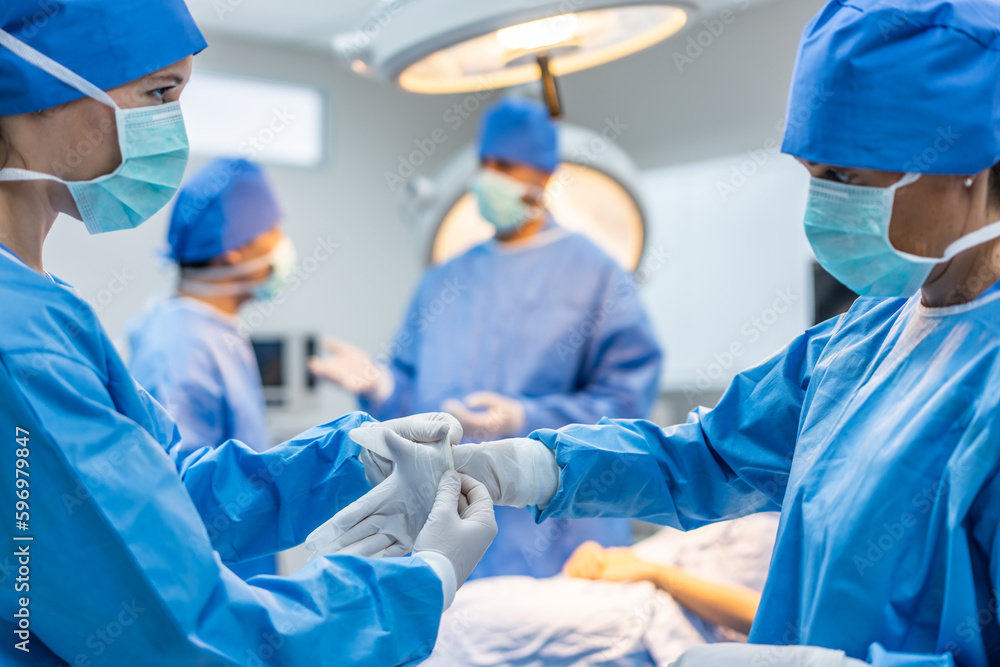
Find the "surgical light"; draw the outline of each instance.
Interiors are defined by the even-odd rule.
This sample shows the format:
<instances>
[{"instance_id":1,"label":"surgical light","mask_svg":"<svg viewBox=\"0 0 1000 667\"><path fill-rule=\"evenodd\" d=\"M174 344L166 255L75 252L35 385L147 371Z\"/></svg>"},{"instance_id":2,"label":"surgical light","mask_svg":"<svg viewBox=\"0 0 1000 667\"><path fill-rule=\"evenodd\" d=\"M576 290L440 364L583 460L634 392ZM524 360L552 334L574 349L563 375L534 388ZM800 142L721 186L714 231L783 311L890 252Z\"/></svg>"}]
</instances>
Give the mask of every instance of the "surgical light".
<instances>
[{"instance_id":1,"label":"surgical light","mask_svg":"<svg viewBox=\"0 0 1000 667\"><path fill-rule=\"evenodd\" d=\"M559 16L529 22L497 31L496 36L501 45L510 50L533 50L544 47L552 46L570 40L574 35L580 22L575 14L567 14Z\"/></svg>"},{"instance_id":2,"label":"surgical light","mask_svg":"<svg viewBox=\"0 0 1000 667\"><path fill-rule=\"evenodd\" d=\"M484 3L465 0L423 0L401 5L378 32L361 41L342 34L332 41L348 65L358 60L366 63L368 75L400 86L412 92L431 94L459 93L503 88L540 80L539 60L543 58L551 76L556 77L587 69L630 55L671 37L700 14L691 0L544 0L528 3L523 0L493 0Z\"/></svg>"}]
</instances>

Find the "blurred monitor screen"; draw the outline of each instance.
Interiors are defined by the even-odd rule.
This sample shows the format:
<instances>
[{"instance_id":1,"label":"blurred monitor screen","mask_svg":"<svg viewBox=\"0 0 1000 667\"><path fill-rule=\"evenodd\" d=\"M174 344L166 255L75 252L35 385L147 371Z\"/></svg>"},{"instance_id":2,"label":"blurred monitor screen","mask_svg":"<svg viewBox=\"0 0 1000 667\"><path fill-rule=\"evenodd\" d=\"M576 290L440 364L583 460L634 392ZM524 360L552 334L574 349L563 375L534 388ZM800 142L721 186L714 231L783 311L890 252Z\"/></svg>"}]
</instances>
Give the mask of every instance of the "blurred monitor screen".
<instances>
[{"instance_id":1,"label":"blurred monitor screen","mask_svg":"<svg viewBox=\"0 0 1000 667\"><path fill-rule=\"evenodd\" d=\"M276 340L254 340L252 344L260 369L261 379L264 387L285 387L284 350L284 342Z\"/></svg>"}]
</instances>

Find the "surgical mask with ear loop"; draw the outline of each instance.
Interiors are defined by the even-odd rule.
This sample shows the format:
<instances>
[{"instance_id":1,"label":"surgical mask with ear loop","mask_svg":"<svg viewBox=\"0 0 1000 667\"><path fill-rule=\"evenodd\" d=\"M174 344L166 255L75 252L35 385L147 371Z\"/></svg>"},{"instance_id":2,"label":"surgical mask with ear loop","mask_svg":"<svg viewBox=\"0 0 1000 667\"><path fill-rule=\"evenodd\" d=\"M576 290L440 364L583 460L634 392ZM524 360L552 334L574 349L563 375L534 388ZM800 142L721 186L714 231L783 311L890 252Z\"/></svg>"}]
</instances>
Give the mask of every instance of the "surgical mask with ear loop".
<instances>
[{"instance_id":1,"label":"surgical mask with ear loop","mask_svg":"<svg viewBox=\"0 0 1000 667\"><path fill-rule=\"evenodd\" d=\"M68 181L53 175L21 169L9 168L0 170L0 181L50 180L64 184L69 190L79 210L80 216L90 234L134 228L143 223L168 204L179 188L188 162L189 143L179 102L122 110L106 92L4 31L0 30L0 44L26 61L86 95L114 109L118 142L122 162L112 173L87 181Z\"/></svg>"},{"instance_id":2,"label":"surgical mask with ear loop","mask_svg":"<svg viewBox=\"0 0 1000 667\"><path fill-rule=\"evenodd\" d=\"M994 223L958 239L948 247L941 258L922 257L897 250L889 240L889 229L897 190L917 181L922 175L908 172L898 183L886 188L861 186L814 178L811 182L805 220L806 234L821 266L840 282L861 296L909 297L916 293L927 280L936 265L949 261L961 253L979 245L1000 237L1000 222Z\"/></svg>"},{"instance_id":3,"label":"surgical mask with ear loop","mask_svg":"<svg viewBox=\"0 0 1000 667\"><path fill-rule=\"evenodd\" d=\"M512 232L520 227L537 214L541 205L533 205L523 201L531 194L540 202L545 193L539 188L530 186L492 169L483 169L472 182L469 189L476 199L481 216L490 223L501 233Z\"/></svg>"},{"instance_id":4,"label":"surgical mask with ear loop","mask_svg":"<svg viewBox=\"0 0 1000 667\"><path fill-rule=\"evenodd\" d=\"M255 300L262 301L272 300L278 297L284 287L295 272L297 264L297 254L294 246L290 239L284 237L269 254L234 265L208 267L204 268L182 268L179 289L183 292L197 296L219 296L223 297L248 295ZM264 279L240 279L258 272L266 268L272 269L270 275Z\"/></svg>"}]
</instances>

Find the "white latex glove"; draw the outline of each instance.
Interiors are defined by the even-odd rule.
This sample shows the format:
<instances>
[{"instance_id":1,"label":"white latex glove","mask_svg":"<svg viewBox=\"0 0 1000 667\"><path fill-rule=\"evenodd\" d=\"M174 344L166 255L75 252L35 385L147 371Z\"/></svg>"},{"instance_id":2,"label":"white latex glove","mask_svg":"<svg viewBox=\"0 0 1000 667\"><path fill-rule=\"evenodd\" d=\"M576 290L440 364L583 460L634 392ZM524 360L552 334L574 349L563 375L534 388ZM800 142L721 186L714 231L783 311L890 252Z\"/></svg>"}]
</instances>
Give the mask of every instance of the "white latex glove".
<instances>
[{"instance_id":1,"label":"white latex glove","mask_svg":"<svg viewBox=\"0 0 1000 667\"><path fill-rule=\"evenodd\" d=\"M849 657L842 651L809 646L779 646L727 643L721 643L695 647L687 651L669 667L702 667L709 664L715 667L756 667L761 664L770 667L861 667L869 664Z\"/></svg>"},{"instance_id":2,"label":"white latex glove","mask_svg":"<svg viewBox=\"0 0 1000 667\"><path fill-rule=\"evenodd\" d=\"M470 476L484 484L495 504L516 507L536 505L543 509L550 504L560 486L560 470L553 451L540 442L526 438L515 438L506 440L476 444L459 445L454 448L454 463L457 471Z\"/></svg>"},{"instance_id":3,"label":"white latex glove","mask_svg":"<svg viewBox=\"0 0 1000 667\"><path fill-rule=\"evenodd\" d=\"M417 443L402 437L392 430L382 427L375 426L351 430L350 437L364 448L392 462L391 472L385 480L310 534L304 545L314 553L311 559L324 555L345 554L370 557L401 556L411 552L414 541L429 516L437 494L438 484L444 472L454 469L451 443L448 439L448 428L441 429L442 439L434 443Z\"/></svg>"},{"instance_id":4,"label":"white latex glove","mask_svg":"<svg viewBox=\"0 0 1000 667\"><path fill-rule=\"evenodd\" d=\"M358 427L362 429L377 427L390 429L405 439L418 443L436 443L446 438L452 445L461 442L463 435L462 425L450 414L440 412L438 413L427 413L380 422L367 422ZM359 458L365 466L366 480L374 487L384 481L392 471L392 461L364 447Z\"/></svg>"},{"instance_id":5,"label":"white latex glove","mask_svg":"<svg viewBox=\"0 0 1000 667\"><path fill-rule=\"evenodd\" d=\"M355 394L365 396L377 403L383 402L391 395L394 388L394 381L391 373L384 367L378 364L365 352L359 348L343 341L332 339L325 339L322 345L331 356L312 357L309 362L309 369L312 374L332 382Z\"/></svg>"},{"instance_id":6,"label":"white latex glove","mask_svg":"<svg viewBox=\"0 0 1000 667\"><path fill-rule=\"evenodd\" d=\"M464 402L453 399L445 400L441 409L452 414L460 421L467 435L472 439L481 441L515 436L521 433L525 423L525 410L522 402L493 392L481 391L465 396Z\"/></svg>"},{"instance_id":7,"label":"white latex glove","mask_svg":"<svg viewBox=\"0 0 1000 667\"><path fill-rule=\"evenodd\" d=\"M428 554L439 554L448 559L454 569L458 588L463 584L484 555L498 532L492 501L484 486L470 477L447 471L441 478L436 499L429 517L414 544L414 557L424 557Z\"/></svg>"}]
</instances>

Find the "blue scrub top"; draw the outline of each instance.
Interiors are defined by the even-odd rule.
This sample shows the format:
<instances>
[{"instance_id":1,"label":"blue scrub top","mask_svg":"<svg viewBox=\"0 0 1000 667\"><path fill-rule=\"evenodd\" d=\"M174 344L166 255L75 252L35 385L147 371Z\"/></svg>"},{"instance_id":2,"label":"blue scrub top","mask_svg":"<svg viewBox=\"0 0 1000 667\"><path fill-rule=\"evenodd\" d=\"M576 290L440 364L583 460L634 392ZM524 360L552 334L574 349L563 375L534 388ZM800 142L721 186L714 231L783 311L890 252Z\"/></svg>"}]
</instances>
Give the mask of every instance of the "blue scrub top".
<instances>
[{"instance_id":1,"label":"blue scrub top","mask_svg":"<svg viewBox=\"0 0 1000 667\"><path fill-rule=\"evenodd\" d=\"M531 436L554 448L562 473L562 488L540 517L630 516L686 529L755 512L782 509L782 517L770 573L750 639L755 643L813 645L840 649L881 666L918 665L981 667L1000 663L1000 634L995 597L1000 578L1000 292L995 287L971 304L929 310L919 300L863 298L846 314L811 329L766 362L737 376L716 408L692 411L688 423L664 429L645 421L603 421L598 425L539 431Z\"/></svg>"},{"instance_id":2,"label":"blue scrub top","mask_svg":"<svg viewBox=\"0 0 1000 667\"><path fill-rule=\"evenodd\" d=\"M266 409L258 363L249 340L239 331L237 319L195 299L178 297L158 304L129 326L129 342L131 349L129 369L135 379L164 407L177 423L182 435L181 450L191 451L205 447L215 447L229 439L238 439L260 453L270 447L267 428Z\"/></svg>"},{"instance_id":3,"label":"blue scrub top","mask_svg":"<svg viewBox=\"0 0 1000 667\"><path fill-rule=\"evenodd\" d=\"M129 341L132 352L129 369L136 381L160 403L177 423L181 436L181 451L189 452L205 447L214 448L231 439L239 440L260 453L269 448L265 403L258 364L250 342L238 329L238 320L197 299L177 297L158 304L130 325ZM277 570L275 556L227 565L244 579L260 574L275 574Z\"/></svg>"},{"instance_id":4,"label":"blue scrub top","mask_svg":"<svg viewBox=\"0 0 1000 667\"><path fill-rule=\"evenodd\" d=\"M430 271L423 279L392 349L391 365L396 391L381 405L362 400L362 406L378 419L439 410L446 399L460 399L476 391L493 391L522 401L527 422L520 436L539 428L556 428L572 423L592 423L604 417L635 418L647 416L656 395L663 356L632 276L584 236L560 228L551 220L541 233L525 242L503 245L493 239ZM527 510L496 508L500 533L472 577L504 575L550 576L557 574L577 546L588 539L611 547L631 544L631 523L625 520L553 521L537 527Z\"/></svg>"},{"instance_id":5,"label":"blue scrub top","mask_svg":"<svg viewBox=\"0 0 1000 667\"><path fill-rule=\"evenodd\" d=\"M369 418L357 413L318 427L261 454L236 440L187 454L181 450L178 429L161 406L133 381L89 305L65 284L35 272L5 252L0 252L0 301L4 309L0 337L0 433L10 440L0 449L0 467L10 473L0 485L6 498L15 498L15 460L28 460L30 479L27 527L17 531L13 515L3 525L5 544L14 545L13 537L30 537L30 589L15 591L16 558L12 547L0 560L0 633L0 664L146 666L257 664L328 665L414 664L431 653L443 604L441 582L427 564L415 558L364 559L347 556L320 557L290 577L260 576L244 582L222 564L270 554L300 544L311 531L370 489L349 431ZM30 656L14 648L15 614L23 597L30 598Z\"/></svg>"}]
</instances>

